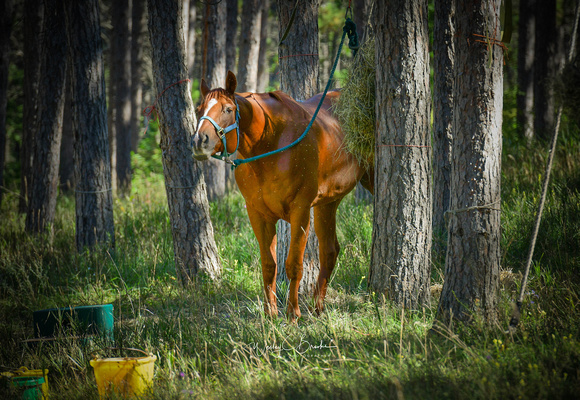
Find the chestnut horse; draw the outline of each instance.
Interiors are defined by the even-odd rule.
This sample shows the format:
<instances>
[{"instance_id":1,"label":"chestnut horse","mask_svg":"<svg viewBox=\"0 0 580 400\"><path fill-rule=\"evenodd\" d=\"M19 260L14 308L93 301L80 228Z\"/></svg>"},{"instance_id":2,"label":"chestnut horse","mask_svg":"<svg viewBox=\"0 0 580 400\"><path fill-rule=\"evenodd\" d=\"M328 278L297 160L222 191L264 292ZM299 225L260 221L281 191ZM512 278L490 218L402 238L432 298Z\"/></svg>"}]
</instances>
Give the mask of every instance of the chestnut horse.
<instances>
[{"instance_id":1,"label":"chestnut horse","mask_svg":"<svg viewBox=\"0 0 580 400\"><path fill-rule=\"evenodd\" d=\"M283 219L291 224L291 237L288 257L286 261L286 273L290 282L288 312L291 321L299 318L298 287L303 274L303 258L309 230L310 208L314 207L314 227L319 241L320 271L314 297L316 312L322 311L329 278L335 265L339 249L336 233L336 213L339 203L355 186L358 180L373 193L374 171L364 169L353 156L343 149L343 133L336 118L329 109L340 95L339 91L328 92L316 119L307 135L296 145L281 152L239 165L235 171L235 179L246 202L247 212L255 235L259 243L265 296L265 314L277 316L276 285L276 221ZM240 159L256 157L291 144L305 131L321 98L321 93L301 103L278 91L264 94L246 93L235 93L237 82L234 74L228 70L225 89L210 89L203 79L201 83L202 102L197 109L198 127L192 140L193 156L200 161L219 154L223 156L237 151Z\"/></svg>"}]
</instances>

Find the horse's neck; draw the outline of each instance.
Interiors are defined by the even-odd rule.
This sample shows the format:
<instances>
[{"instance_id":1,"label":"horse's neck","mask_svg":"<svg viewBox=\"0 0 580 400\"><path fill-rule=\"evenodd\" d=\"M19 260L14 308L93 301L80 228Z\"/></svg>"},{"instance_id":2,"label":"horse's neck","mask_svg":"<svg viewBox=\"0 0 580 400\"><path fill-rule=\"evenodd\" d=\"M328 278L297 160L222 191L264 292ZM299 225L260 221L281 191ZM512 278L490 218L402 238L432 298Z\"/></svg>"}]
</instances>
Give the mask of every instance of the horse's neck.
<instances>
[{"instance_id":1,"label":"horse's neck","mask_svg":"<svg viewBox=\"0 0 580 400\"><path fill-rule=\"evenodd\" d=\"M268 147L271 151L270 145L273 141L277 141L279 134L271 125L272 117L272 111L270 106L260 98L262 96L252 93L242 95L238 95L237 98L240 114L240 128L241 132L239 152L245 158L252 157L264 153Z\"/></svg>"}]
</instances>

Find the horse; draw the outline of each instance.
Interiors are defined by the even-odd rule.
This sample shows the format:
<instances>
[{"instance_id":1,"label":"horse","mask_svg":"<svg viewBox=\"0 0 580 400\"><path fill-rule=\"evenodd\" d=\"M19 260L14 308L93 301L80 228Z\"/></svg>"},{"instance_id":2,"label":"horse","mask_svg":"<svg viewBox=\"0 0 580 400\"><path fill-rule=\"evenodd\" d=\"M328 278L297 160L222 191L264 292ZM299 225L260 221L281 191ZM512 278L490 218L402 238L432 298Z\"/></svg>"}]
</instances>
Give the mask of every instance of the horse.
<instances>
[{"instance_id":1,"label":"horse","mask_svg":"<svg viewBox=\"0 0 580 400\"><path fill-rule=\"evenodd\" d=\"M290 223L291 238L286 264L286 273L290 282L287 315L294 322L301 316L298 300L299 284L303 274L303 260L310 224L310 209L314 208L314 227L319 243L320 271L314 294L314 306L317 314L323 311L328 282L334 268L340 248L336 233L336 212L341 201L359 182L372 193L374 192L374 168L366 168L343 148L344 135L337 119L332 113L331 106L340 97L340 91L328 92L308 134L297 144L280 152L263 156L292 144L300 137L311 120L322 94L317 95L303 102L298 102L279 90L267 93L235 93L237 82L235 75L228 70L225 88L210 89L203 78L200 85L202 100L196 111L198 124L191 143L194 158L201 162L213 156L232 163L228 155L237 152L240 163L235 170L235 179L244 198L251 226L259 244L265 298L264 309L266 316L277 316L276 285L277 268L276 255L276 222L281 219Z\"/></svg>"}]
</instances>

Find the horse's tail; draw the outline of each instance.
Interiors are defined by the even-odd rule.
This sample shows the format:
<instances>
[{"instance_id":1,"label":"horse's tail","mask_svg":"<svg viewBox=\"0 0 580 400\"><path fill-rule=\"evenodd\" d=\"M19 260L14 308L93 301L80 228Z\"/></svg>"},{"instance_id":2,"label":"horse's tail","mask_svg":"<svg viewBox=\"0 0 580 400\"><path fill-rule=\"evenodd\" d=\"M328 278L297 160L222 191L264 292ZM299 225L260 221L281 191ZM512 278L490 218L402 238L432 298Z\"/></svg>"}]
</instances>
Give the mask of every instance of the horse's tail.
<instances>
[{"instance_id":1,"label":"horse's tail","mask_svg":"<svg viewBox=\"0 0 580 400\"><path fill-rule=\"evenodd\" d=\"M374 195L374 166L369 166L366 170L361 178L360 182L362 186L366 189L372 194Z\"/></svg>"}]
</instances>

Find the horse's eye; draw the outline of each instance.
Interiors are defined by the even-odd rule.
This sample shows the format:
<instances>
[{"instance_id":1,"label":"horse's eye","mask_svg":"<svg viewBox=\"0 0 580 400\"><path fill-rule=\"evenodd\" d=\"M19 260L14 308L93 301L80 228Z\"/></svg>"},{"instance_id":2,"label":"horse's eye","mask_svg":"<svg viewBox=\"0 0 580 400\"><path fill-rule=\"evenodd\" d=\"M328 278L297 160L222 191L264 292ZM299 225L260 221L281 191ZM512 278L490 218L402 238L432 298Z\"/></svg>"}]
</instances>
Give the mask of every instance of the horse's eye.
<instances>
[{"instance_id":1,"label":"horse's eye","mask_svg":"<svg viewBox=\"0 0 580 400\"><path fill-rule=\"evenodd\" d=\"M224 112L229 114L230 113L232 112L232 108L230 107L226 107L228 108L225 108Z\"/></svg>"}]
</instances>

